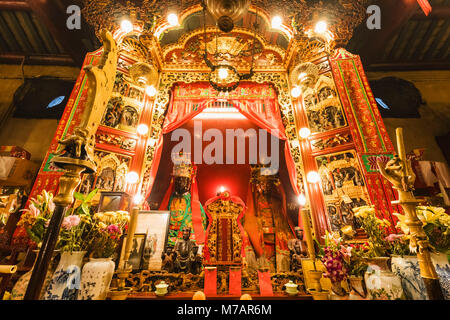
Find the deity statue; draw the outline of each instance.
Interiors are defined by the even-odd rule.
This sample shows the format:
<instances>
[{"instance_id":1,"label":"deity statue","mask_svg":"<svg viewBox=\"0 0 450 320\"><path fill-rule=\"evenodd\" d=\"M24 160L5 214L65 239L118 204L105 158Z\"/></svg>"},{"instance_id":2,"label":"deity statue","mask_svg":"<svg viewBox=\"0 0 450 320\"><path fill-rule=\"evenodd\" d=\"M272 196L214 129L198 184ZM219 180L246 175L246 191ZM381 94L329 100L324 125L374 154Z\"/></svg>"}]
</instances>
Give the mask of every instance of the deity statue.
<instances>
[{"instance_id":1,"label":"deity statue","mask_svg":"<svg viewBox=\"0 0 450 320\"><path fill-rule=\"evenodd\" d=\"M288 239L295 237L291 221L287 215L284 191L277 175L266 168L259 165L252 165L250 182L251 190L248 195L247 204L248 208L244 214L243 225L249 240L249 244L245 248L248 267L253 270L263 268L269 268L271 272L288 272L290 269L290 254L288 246Z\"/></svg>"},{"instance_id":2,"label":"deity statue","mask_svg":"<svg viewBox=\"0 0 450 320\"><path fill-rule=\"evenodd\" d=\"M162 252L161 257L162 261L162 265L161 269L166 271L170 273L174 272L174 265L176 258L176 254L172 249L171 247L168 247L166 251L167 252Z\"/></svg>"},{"instance_id":3,"label":"deity statue","mask_svg":"<svg viewBox=\"0 0 450 320\"><path fill-rule=\"evenodd\" d=\"M183 234L182 230L186 227L190 228L190 240L199 246L204 243L205 232L207 224L207 218L202 206L198 200L197 188L193 187L195 180L195 171L189 159L185 157L180 157L174 160L173 177L169 188L160 206L160 210L170 210L170 215L168 241L168 246L173 247L178 239L182 238Z\"/></svg>"},{"instance_id":4,"label":"deity statue","mask_svg":"<svg viewBox=\"0 0 450 320\"><path fill-rule=\"evenodd\" d=\"M193 274L200 274L202 270L202 256L198 253L199 247L200 246L194 245L192 251L192 253L190 259L190 272Z\"/></svg>"},{"instance_id":5,"label":"deity statue","mask_svg":"<svg viewBox=\"0 0 450 320\"><path fill-rule=\"evenodd\" d=\"M304 235L303 229L299 227L295 227L296 238L288 240L288 247L290 251L291 263L290 268L291 266L291 271L297 271L301 269L301 258L305 258L308 256L307 247L306 241L303 239Z\"/></svg>"},{"instance_id":6,"label":"deity statue","mask_svg":"<svg viewBox=\"0 0 450 320\"><path fill-rule=\"evenodd\" d=\"M182 231L183 237L177 240L174 247L174 251L176 255L174 266L175 273L176 272L191 273L191 263L193 258L194 252L194 246L195 246L194 242L190 240L191 231L190 227L184 227Z\"/></svg>"}]
</instances>

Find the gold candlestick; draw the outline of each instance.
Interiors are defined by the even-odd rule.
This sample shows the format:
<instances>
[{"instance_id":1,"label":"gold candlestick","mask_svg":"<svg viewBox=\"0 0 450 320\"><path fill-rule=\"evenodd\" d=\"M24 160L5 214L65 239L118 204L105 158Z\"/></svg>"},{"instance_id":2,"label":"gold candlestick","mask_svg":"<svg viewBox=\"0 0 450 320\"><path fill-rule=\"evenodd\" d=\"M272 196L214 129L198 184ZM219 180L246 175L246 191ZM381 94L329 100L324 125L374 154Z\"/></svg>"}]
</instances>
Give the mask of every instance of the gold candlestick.
<instances>
[{"instance_id":1,"label":"gold candlestick","mask_svg":"<svg viewBox=\"0 0 450 320\"><path fill-rule=\"evenodd\" d=\"M130 217L130 220L128 228L127 237L125 245L124 256L122 261L121 262L120 269L127 269L128 261L131 252L131 248L133 243L133 239L135 232L137 224L137 220L140 208L138 206L134 206L132 210Z\"/></svg>"},{"instance_id":2,"label":"gold candlestick","mask_svg":"<svg viewBox=\"0 0 450 320\"><path fill-rule=\"evenodd\" d=\"M399 200L391 202L397 204L401 205L405 213L406 219L406 223L410 230L410 246L414 251L418 246L417 254L421 276L424 281L428 295L431 300L444 300L436 271L430 257L430 247L428 238L423 229L422 223L418 218L416 212L416 205L421 202L416 199L412 191L414 186L415 176L412 170L410 163L407 159L404 145L402 128L397 128L396 131L398 155L394 155L394 158L388 161L385 166L382 162L378 161L378 167L381 174L392 184L394 188L398 190Z\"/></svg>"},{"instance_id":3,"label":"gold candlestick","mask_svg":"<svg viewBox=\"0 0 450 320\"><path fill-rule=\"evenodd\" d=\"M312 261L315 262L316 254L315 256L314 242L313 238L312 231L309 221L309 209L305 208L301 209L301 214L303 222L303 227L309 255L310 258L314 260Z\"/></svg>"}]
</instances>

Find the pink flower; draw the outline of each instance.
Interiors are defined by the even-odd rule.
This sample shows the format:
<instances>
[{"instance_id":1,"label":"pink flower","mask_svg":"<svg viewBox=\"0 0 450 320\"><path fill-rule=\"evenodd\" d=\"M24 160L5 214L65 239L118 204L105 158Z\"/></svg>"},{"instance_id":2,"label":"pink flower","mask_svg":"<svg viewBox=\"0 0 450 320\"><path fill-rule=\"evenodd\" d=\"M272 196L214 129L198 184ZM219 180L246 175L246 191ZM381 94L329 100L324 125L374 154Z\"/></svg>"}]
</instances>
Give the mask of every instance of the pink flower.
<instances>
[{"instance_id":1,"label":"pink flower","mask_svg":"<svg viewBox=\"0 0 450 320\"><path fill-rule=\"evenodd\" d=\"M73 227L79 225L79 224L81 220L79 216L77 215L70 215L68 218L70 219L72 226Z\"/></svg>"},{"instance_id":2,"label":"pink flower","mask_svg":"<svg viewBox=\"0 0 450 320\"><path fill-rule=\"evenodd\" d=\"M34 217L38 217L40 214L40 210L37 208L35 206L32 202L29 206L29 210L28 210Z\"/></svg>"},{"instance_id":3,"label":"pink flower","mask_svg":"<svg viewBox=\"0 0 450 320\"><path fill-rule=\"evenodd\" d=\"M49 211L52 212L53 212L56 206L54 202L52 201L54 200L49 200L48 207Z\"/></svg>"},{"instance_id":4,"label":"pink flower","mask_svg":"<svg viewBox=\"0 0 450 320\"><path fill-rule=\"evenodd\" d=\"M385 236L385 240L389 242L393 242L404 237L404 235L402 234L389 234L386 238Z\"/></svg>"},{"instance_id":5,"label":"pink flower","mask_svg":"<svg viewBox=\"0 0 450 320\"><path fill-rule=\"evenodd\" d=\"M113 224L114 225L110 225L107 227L107 231L110 233L120 233L120 230L118 226Z\"/></svg>"},{"instance_id":6,"label":"pink flower","mask_svg":"<svg viewBox=\"0 0 450 320\"><path fill-rule=\"evenodd\" d=\"M80 222L80 217L76 215L72 215L65 217L63 220L61 227L67 230L71 229L73 227L77 226Z\"/></svg>"}]
</instances>

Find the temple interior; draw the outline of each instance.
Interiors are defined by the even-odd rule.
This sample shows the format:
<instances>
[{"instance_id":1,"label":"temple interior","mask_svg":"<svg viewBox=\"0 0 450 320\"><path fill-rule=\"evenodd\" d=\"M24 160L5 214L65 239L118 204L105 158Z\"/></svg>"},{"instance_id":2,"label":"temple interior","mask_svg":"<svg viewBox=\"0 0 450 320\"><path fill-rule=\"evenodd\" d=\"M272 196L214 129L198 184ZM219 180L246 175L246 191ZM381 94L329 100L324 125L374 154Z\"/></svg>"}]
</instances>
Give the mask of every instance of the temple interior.
<instances>
[{"instance_id":1,"label":"temple interior","mask_svg":"<svg viewBox=\"0 0 450 320\"><path fill-rule=\"evenodd\" d=\"M0 3L0 300L450 300L450 169L450 74L449 29L450 0L163 0L13 0Z\"/></svg>"}]
</instances>

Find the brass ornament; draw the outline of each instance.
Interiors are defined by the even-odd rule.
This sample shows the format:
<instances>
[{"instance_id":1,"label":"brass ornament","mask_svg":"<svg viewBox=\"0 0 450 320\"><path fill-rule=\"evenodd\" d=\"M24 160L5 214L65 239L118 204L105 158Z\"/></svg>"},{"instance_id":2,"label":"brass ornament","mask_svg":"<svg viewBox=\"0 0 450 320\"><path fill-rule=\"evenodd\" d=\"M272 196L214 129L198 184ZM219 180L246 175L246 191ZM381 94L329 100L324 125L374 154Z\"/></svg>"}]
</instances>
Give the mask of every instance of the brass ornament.
<instances>
[{"instance_id":1,"label":"brass ornament","mask_svg":"<svg viewBox=\"0 0 450 320\"><path fill-rule=\"evenodd\" d=\"M222 17L227 17L233 21L236 21L242 17L246 13L248 9L250 4L250 0L204 0L209 13L213 16L216 20Z\"/></svg>"},{"instance_id":2,"label":"brass ornament","mask_svg":"<svg viewBox=\"0 0 450 320\"><path fill-rule=\"evenodd\" d=\"M291 72L289 77L291 85L299 85L302 87L307 87L315 84L317 80L319 75L319 71L318 67L314 64L310 62L306 62L297 65L293 68Z\"/></svg>"},{"instance_id":3,"label":"brass ornament","mask_svg":"<svg viewBox=\"0 0 450 320\"><path fill-rule=\"evenodd\" d=\"M138 62L134 64L129 68L129 74L133 82L137 85L143 87L149 85L156 85L158 80L158 70L154 66L144 62Z\"/></svg>"},{"instance_id":4,"label":"brass ornament","mask_svg":"<svg viewBox=\"0 0 450 320\"><path fill-rule=\"evenodd\" d=\"M437 299L443 299L442 292L438 280L438 276L436 272L430 256L431 247L427 236L423 229L423 225L417 216L416 211L416 207L421 201L416 199L412 191L414 186L415 176L411 168L410 160L407 159L404 144L402 127L396 129L398 155L385 164L380 161L377 162L379 171L383 177L389 181L398 192L398 201L392 201L392 204L401 205L405 213L406 219L406 224L410 231L410 249L417 252L421 277L424 279L428 294L432 300Z\"/></svg>"}]
</instances>

